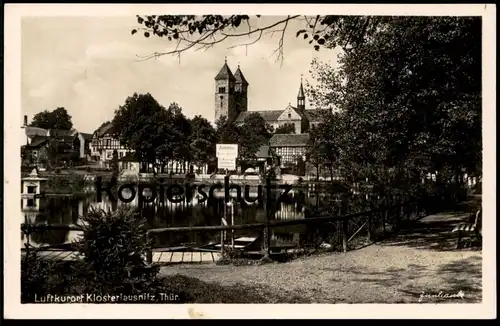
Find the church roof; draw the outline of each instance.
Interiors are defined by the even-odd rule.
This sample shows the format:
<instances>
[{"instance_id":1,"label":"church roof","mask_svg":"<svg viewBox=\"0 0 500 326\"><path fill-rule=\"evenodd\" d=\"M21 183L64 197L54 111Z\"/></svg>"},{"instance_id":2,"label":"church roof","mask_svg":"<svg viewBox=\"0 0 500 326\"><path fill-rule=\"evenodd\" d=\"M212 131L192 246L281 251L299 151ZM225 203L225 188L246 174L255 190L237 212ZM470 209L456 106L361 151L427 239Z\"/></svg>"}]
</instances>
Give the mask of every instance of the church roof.
<instances>
[{"instance_id":1,"label":"church roof","mask_svg":"<svg viewBox=\"0 0 500 326\"><path fill-rule=\"evenodd\" d=\"M228 79L235 80L235 78L227 64L226 62L215 78L215 80L219 80Z\"/></svg>"},{"instance_id":2,"label":"church roof","mask_svg":"<svg viewBox=\"0 0 500 326\"><path fill-rule=\"evenodd\" d=\"M239 67L238 68L234 75L235 79L237 83L240 83L244 85L248 85L248 83L241 71Z\"/></svg>"},{"instance_id":3,"label":"church roof","mask_svg":"<svg viewBox=\"0 0 500 326\"><path fill-rule=\"evenodd\" d=\"M259 114L267 121L277 121L279 116L285 111L283 110L269 110L265 111L249 111L241 112L238 116L236 120L236 122L243 122L245 118L254 113L258 113Z\"/></svg>"},{"instance_id":4,"label":"church roof","mask_svg":"<svg viewBox=\"0 0 500 326\"><path fill-rule=\"evenodd\" d=\"M270 146L273 147L281 147L306 146L309 140L309 136L308 132L303 134L275 134L270 140Z\"/></svg>"},{"instance_id":5,"label":"church roof","mask_svg":"<svg viewBox=\"0 0 500 326\"><path fill-rule=\"evenodd\" d=\"M305 98L303 86L302 81L301 82L299 89L298 96L296 97L301 98Z\"/></svg>"}]
</instances>

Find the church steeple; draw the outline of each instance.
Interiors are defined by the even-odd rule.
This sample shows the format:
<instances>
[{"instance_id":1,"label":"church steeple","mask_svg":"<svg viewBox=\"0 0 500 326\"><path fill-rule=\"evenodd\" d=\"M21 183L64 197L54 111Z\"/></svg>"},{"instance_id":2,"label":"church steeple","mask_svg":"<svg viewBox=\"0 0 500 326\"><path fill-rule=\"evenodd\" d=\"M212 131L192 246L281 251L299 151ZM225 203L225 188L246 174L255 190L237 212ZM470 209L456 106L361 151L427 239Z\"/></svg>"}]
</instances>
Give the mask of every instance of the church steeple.
<instances>
[{"instance_id":1,"label":"church steeple","mask_svg":"<svg viewBox=\"0 0 500 326\"><path fill-rule=\"evenodd\" d=\"M234 76L231 71L228 65L227 64L227 56L225 59L225 62L223 66L215 78L216 81L221 80L229 80L233 81L235 80Z\"/></svg>"},{"instance_id":2,"label":"church steeple","mask_svg":"<svg viewBox=\"0 0 500 326\"><path fill-rule=\"evenodd\" d=\"M248 88L249 84L245 78L242 72L238 62L238 67L234 75L235 79L235 92L236 90L235 97L236 95L235 102L235 108L236 114L247 111L248 107Z\"/></svg>"},{"instance_id":3,"label":"church steeple","mask_svg":"<svg viewBox=\"0 0 500 326\"><path fill-rule=\"evenodd\" d=\"M297 109L301 110L305 110L305 97L304 92L302 78L302 74L301 76L301 80L298 94L297 99Z\"/></svg>"}]
</instances>

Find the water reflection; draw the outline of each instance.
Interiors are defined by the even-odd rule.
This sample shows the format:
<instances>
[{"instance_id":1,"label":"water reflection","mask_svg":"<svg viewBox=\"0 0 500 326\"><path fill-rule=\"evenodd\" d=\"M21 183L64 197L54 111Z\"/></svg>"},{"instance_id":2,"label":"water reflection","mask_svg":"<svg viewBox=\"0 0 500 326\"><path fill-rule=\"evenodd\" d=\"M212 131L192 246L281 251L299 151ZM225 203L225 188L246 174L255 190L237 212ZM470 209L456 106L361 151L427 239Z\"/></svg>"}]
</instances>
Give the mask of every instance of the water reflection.
<instances>
[{"instance_id":1,"label":"water reflection","mask_svg":"<svg viewBox=\"0 0 500 326\"><path fill-rule=\"evenodd\" d=\"M167 227L221 225L221 218L225 216L228 223L243 224L265 222L269 211L269 219L280 220L293 220L307 218L307 212L321 204L328 205L336 198L333 194L315 193L307 189L292 191L278 203L275 203L281 191L273 192L273 201L268 201L265 196L260 200L252 202L243 200L239 203L236 191L230 191L231 200L235 203L233 210L225 208L223 191L215 191L213 197L203 201L202 196L196 195L190 200L186 199L179 202L163 201L157 199L152 203L141 202L139 195L128 203L117 200L111 200L104 192L99 203L95 193L90 193L84 198L68 197L42 198L35 209L22 207L26 219L32 223L75 225L81 224L81 216L86 215L91 207L108 211L114 211L121 207L138 209L146 219L146 228L163 228ZM159 235L154 238L155 246L174 246L187 243L199 245L203 245L216 241L219 236L220 232L172 232ZM29 239L30 244L36 246L54 246L71 243L82 233L78 231L70 231L58 230L32 233ZM306 229L304 225L271 230L271 245L290 244L298 244ZM235 230L235 236L259 236L261 231L255 230ZM132 191L124 188L123 193L123 198L132 198ZM249 191L249 197L257 198L256 188ZM28 240L22 235L22 246ZM146 199L150 195L145 192Z\"/></svg>"}]
</instances>

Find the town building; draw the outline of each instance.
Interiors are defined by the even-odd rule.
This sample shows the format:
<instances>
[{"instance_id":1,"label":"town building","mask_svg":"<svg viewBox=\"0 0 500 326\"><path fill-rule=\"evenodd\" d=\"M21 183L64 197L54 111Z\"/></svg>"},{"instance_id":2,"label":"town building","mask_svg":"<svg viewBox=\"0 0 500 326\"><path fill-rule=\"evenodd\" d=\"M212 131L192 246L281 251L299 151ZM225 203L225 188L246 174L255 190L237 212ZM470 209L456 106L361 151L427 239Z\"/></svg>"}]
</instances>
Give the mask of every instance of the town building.
<instances>
[{"instance_id":1,"label":"town building","mask_svg":"<svg viewBox=\"0 0 500 326\"><path fill-rule=\"evenodd\" d=\"M80 158L84 158L89 159L91 158L91 154L90 145L92 137L92 134L87 133L77 132L73 137L73 146L74 150L78 152Z\"/></svg>"},{"instance_id":2,"label":"town building","mask_svg":"<svg viewBox=\"0 0 500 326\"><path fill-rule=\"evenodd\" d=\"M47 168L51 162L53 166L68 164L78 158L87 158L86 154L90 154L88 143L85 139L89 139L88 134L78 132L76 129L67 130L51 129L45 129L28 125L28 118L25 114L24 119L24 123L21 129L21 152L23 161L22 165L35 166L42 170Z\"/></svg>"},{"instance_id":3,"label":"town building","mask_svg":"<svg viewBox=\"0 0 500 326\"><path fill-rule=\"evenodd\" d=\"M309 138L309 133L303 133L301 134L276 134L272 136L269 142L269 146L280 159L280 167L283 168L294 165L297 165L300 161L305 162L307 149Z\"/></svg>"},{"instance_id":4,"label":"town building","mask_svg":"<svg viewBox=\"0 0 500 326\"><path fill-rule=\"evenodd\" d=\"M110 162L113 158L114 151L117 151L118 159L122 158L128 153L133 152L122 144L118 138L114 135L113 130L113 126L111 122L109 122L104 124L95 131L92 135L90 145L90 154L92 159L99 162L103 165L108 166Z\"/></svg>"}]
</instances>

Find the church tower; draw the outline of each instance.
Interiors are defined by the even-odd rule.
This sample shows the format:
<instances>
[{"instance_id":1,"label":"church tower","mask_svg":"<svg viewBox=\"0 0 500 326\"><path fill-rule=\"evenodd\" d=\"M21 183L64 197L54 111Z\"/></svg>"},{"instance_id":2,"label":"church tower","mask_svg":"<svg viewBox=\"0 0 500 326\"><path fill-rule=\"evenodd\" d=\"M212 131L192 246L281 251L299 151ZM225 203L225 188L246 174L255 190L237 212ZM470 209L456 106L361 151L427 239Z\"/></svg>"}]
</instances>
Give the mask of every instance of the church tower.
<instances>
[{"instance_id":1,"label":"church tower","mask_svg":"<svg viewBox=\"0 0 500 326\"><path fill-rule=\"evenodd\" d=\"M235 107L236 115L242 112L246 112L248 109L248 83L243 74L238 63L238 68L234 75L235 79L235 93L236 91Z\"/></svg>"},{"instance_id":2,"label":"church tower","mask_svg":"<svg viewBox=\"0 0 500 326\"><path fill-rule=\"evenodd\" d=\"M297 99L297 109L301 111L304 111L305 109L305 97L304 93L302 79L302 75L298 94Z\"/></svg>"},{"instance_id":3,"label":"church tower","mask_svg":"<svg viewBox=\"0 0 500 326\"><path fill-rule=\"evenodd\" d=\"M235 77L232 73L227 64L227 58L223 66L215 78L215 120L219 120L222 116L226 116L229 119L233 118L234 96Z\"/></svg>"}]
</instances>

